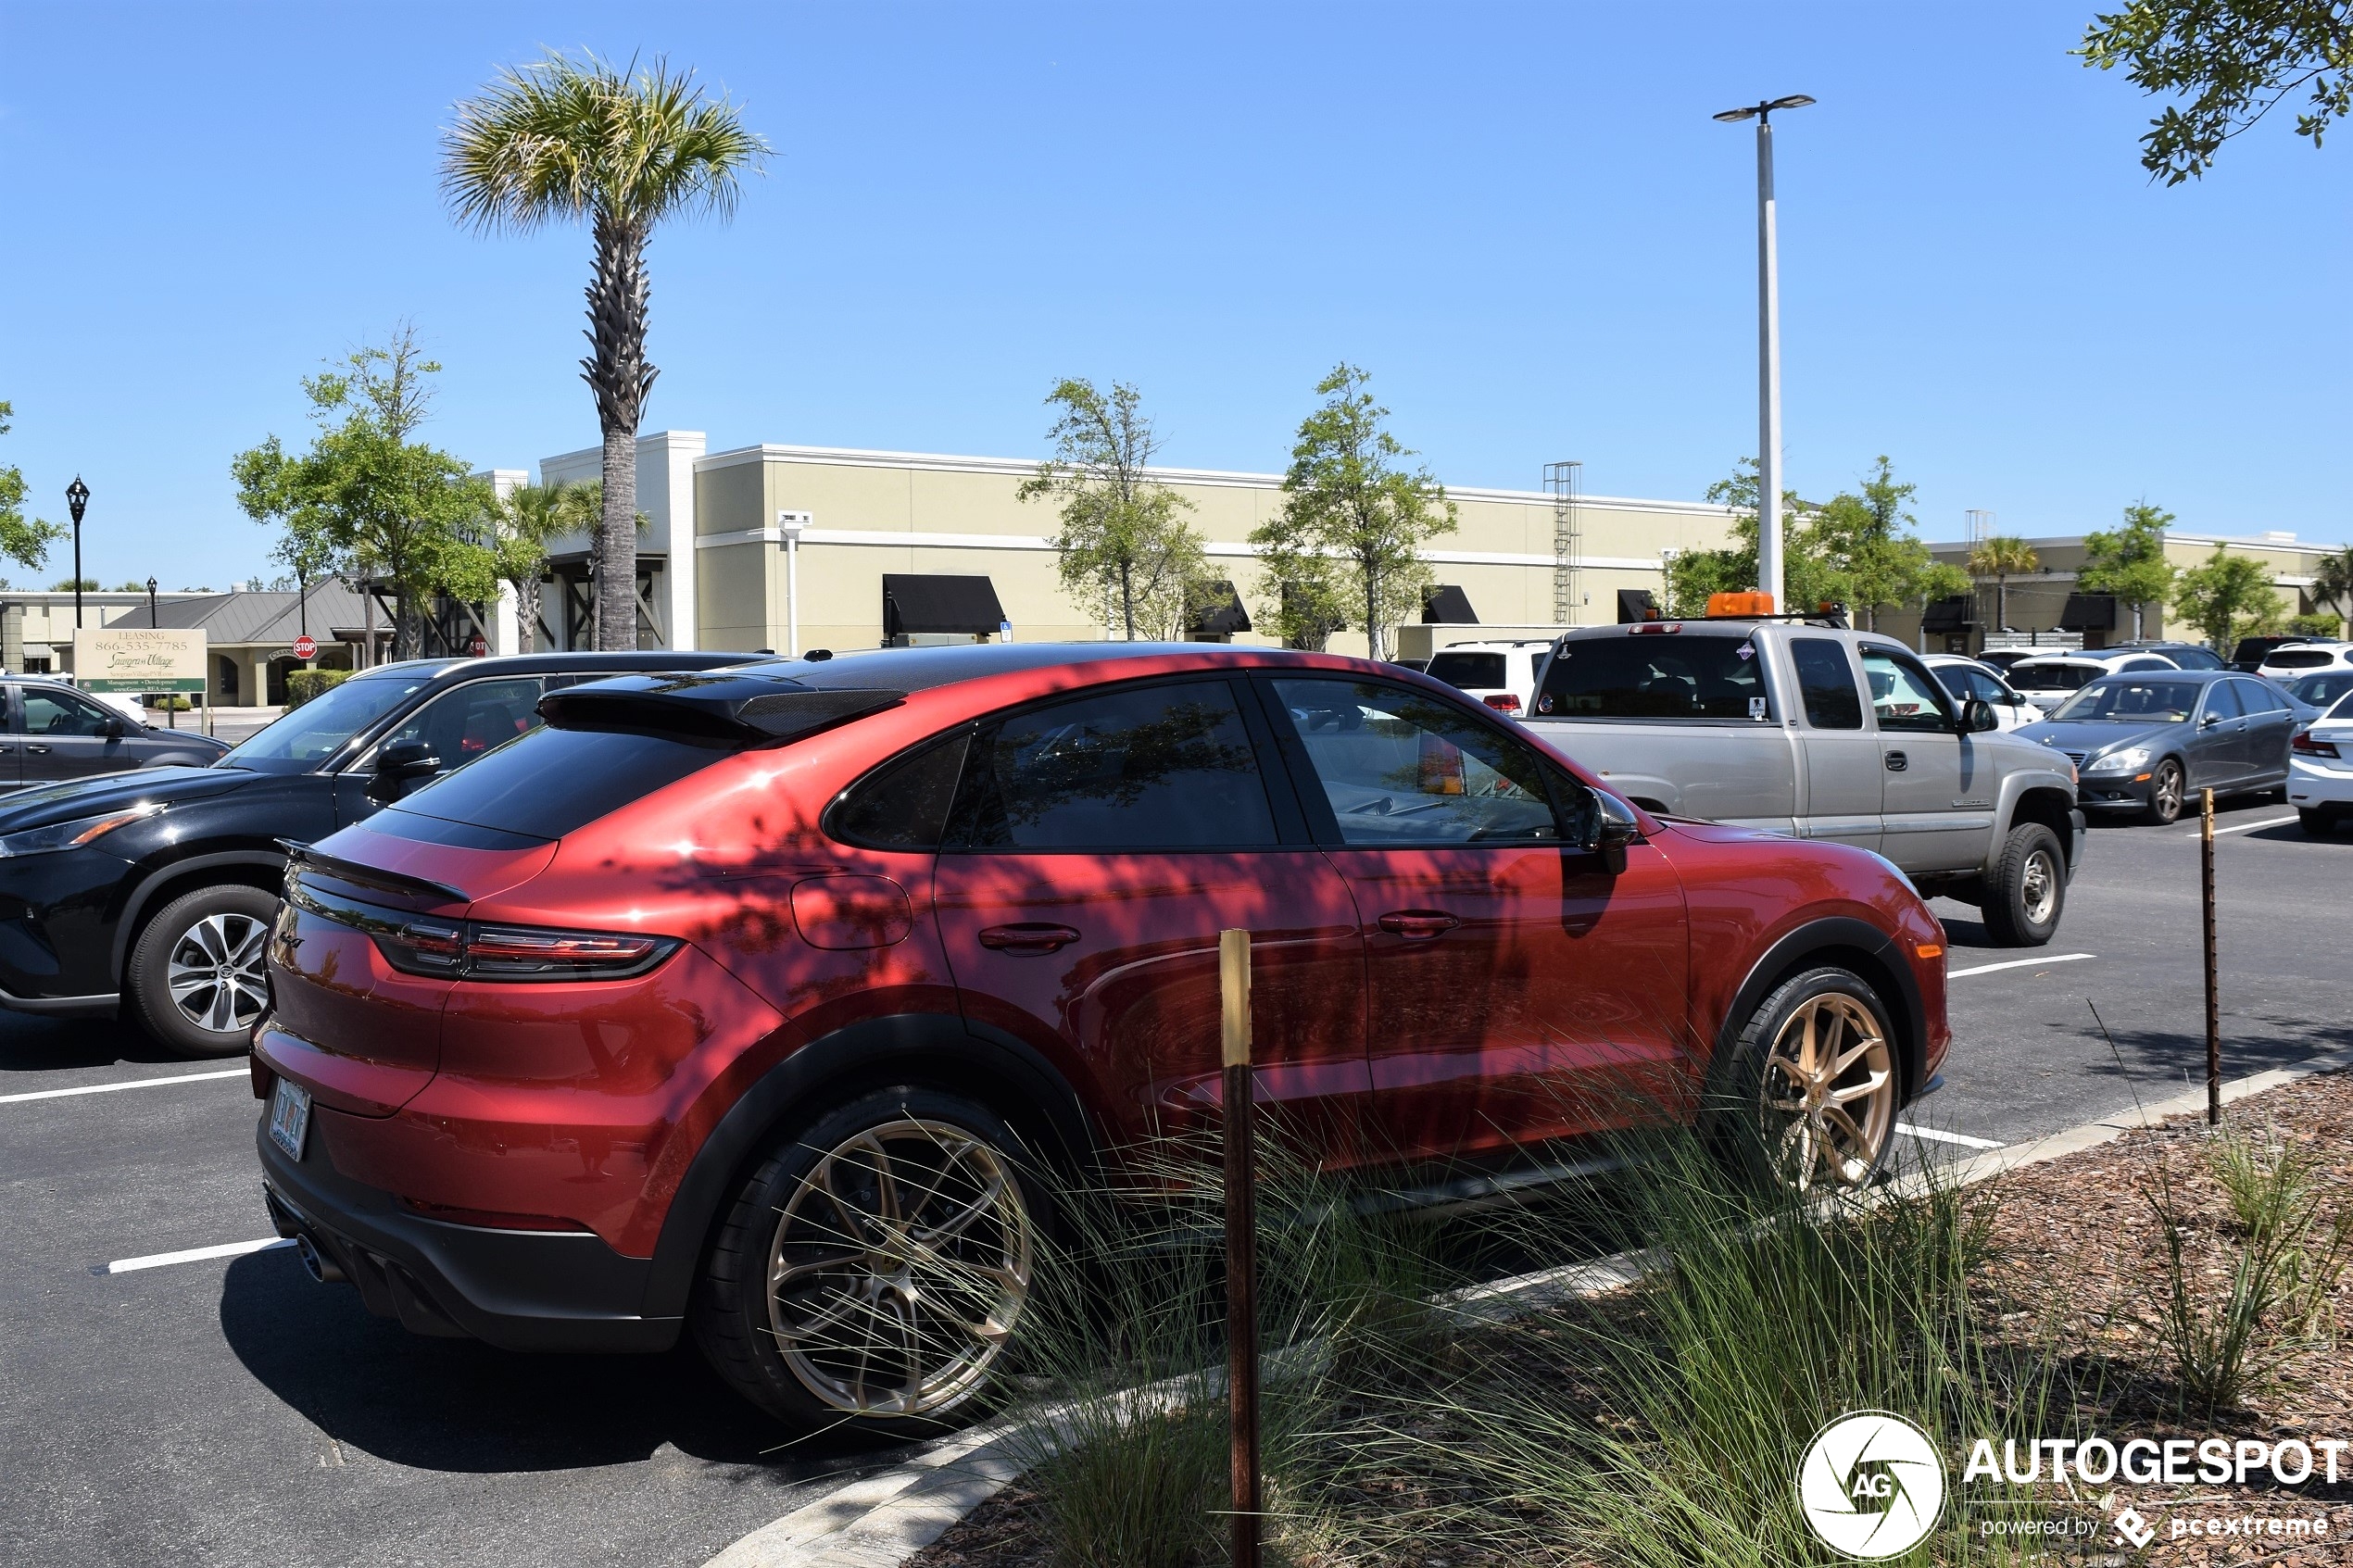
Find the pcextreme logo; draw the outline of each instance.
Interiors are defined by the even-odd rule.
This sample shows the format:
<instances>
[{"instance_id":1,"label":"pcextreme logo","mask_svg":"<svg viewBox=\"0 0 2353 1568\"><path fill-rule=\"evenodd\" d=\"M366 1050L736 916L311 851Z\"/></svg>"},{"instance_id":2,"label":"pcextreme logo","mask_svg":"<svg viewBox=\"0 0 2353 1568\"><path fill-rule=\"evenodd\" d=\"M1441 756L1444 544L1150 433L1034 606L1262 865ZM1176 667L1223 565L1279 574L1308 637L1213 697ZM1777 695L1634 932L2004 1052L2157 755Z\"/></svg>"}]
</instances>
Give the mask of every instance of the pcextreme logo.
<instances>
[{"instance_id":1,"label":"pcextreme logo","mask_svg":"<svg viewBox=\"0 0 2353 1568\"><path fill-rule=\"evenodd\" d=\"M1819 1539L1844 1555L1867 1562L1898 1555L1917 1545L1934 1528L1944 1507L1946 1476L1935 1446L1918 1425L1890 1411L1864 1411L1843 1416L1824 1427L1808 1445L1797 1474L1797 1497L1802 1512Z\"/></svg>"}]
</instances>

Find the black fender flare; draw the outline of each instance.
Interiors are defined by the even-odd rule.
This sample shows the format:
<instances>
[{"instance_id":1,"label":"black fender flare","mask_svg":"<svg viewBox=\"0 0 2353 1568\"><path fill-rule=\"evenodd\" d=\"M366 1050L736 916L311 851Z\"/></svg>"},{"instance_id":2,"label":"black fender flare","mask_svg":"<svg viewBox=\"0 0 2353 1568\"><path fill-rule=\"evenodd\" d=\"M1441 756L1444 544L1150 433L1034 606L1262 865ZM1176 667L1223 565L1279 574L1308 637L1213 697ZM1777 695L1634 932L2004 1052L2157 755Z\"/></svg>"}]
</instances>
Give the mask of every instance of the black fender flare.
<instances>
[{"instance_id":1,"label":"black fender flare","mask_svg":"<svg viewBox=\"0 0 2353 1568\"><path fill-rule=\"evenodd\" d=\"M1048 1140L1047 1158L1086 1160L1097 1148L1092 1123L1076 1092L1047 1059L1022 1041L994 1029L975 1029L955 1015L919 1013L879 1017L849 1025L793 1051L748 1088L711 1131L679 1183L658 1236L640 1311L647 1318L683 1315L711 1230L778 1128L800 1113L822 1110L825 1090L846 1083L870 1088L915 1075L955 1087L980 1080L992 1085L985 1098L1025 1136Z\"/></svg>"},{"instance_id":2,"label":"black fender flare","mask_svg":"<svg viewBox=\"0 0 2353 1568\"><path fill-rule=\"evenodd\" d=\"M284 854L260 849L248 849L201 854L169 861L153 869L137 883L126 898L115 924L109 972L120 979L123 975L132 935L138 928L138 919L163 885L193 872L225 866L265 868L282 875L285 861Z\"/></svg>"},{"instance_id":3,"label":"black fender flare","mask_svg":"<svg viewBox=\"0 0 2353 1568\"><path fill-rule=\"evenodd\" d=\"M1718 1030L1709 1077L1712 1083L1749 1020L1780 979L1815 954L1840 951L1862 953L1870 962L1864 975L1894 1009L1903 1080L1900 1104L1918 1097L1926 1080L1927 1023L1924 1002L1894 936L1859 919L1833 915L1811 921L1783 935L1758 957L1735 994Z\"/></svg>"}]
</instances>

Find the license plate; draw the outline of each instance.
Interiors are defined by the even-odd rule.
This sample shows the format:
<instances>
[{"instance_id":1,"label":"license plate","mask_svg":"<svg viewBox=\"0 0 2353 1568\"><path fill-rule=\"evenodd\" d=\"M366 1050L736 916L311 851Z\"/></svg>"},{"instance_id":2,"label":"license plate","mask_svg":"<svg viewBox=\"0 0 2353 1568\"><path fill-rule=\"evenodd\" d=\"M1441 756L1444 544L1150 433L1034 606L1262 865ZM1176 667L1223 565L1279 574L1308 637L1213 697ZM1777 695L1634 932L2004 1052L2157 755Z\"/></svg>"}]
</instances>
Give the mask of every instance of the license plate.
<instances>
[{"instance_id":1,"label":"license plate","mask_svg":"<svg viewBox=\"0 0 2353 1568\"><path fill-rule=\"evenodd\" d=\"M281 1076L274 1088L270 1113L269 1133L272 1141L293 1160L298 1162L303 1157L312 1098L309 1091Z\"/></svg>"}]
</instances>

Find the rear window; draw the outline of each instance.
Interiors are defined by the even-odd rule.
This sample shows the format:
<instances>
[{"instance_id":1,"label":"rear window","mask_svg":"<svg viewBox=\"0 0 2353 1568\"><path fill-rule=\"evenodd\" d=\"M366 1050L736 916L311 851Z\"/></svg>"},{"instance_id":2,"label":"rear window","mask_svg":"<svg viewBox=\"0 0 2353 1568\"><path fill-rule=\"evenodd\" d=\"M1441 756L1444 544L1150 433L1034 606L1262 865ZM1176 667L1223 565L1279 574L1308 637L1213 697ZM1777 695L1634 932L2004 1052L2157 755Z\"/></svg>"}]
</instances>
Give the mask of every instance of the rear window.
<instances>
[{"instance_id":1,"label":"rear window","mask_svg":"<svg viewBox=\"0 0 2353 1568\"><path fill-rule=\"evenodd\" d=\"M2275 668L2292 668L2315 669L2327 667L2334 662L2334 656L2327 650L2282 648L2269 655L2265 661Z\"/></svg>"},{"instance_id":2,"label":"rear window","mask_svg":"<svg viewBox=\"0 0 2353 1568\"><path fill-rule=\"evenodd\" d=\"M459 822L545 840L560 837L736 753L736 746L640 733L542 727L519 737L454 772L446 774L369 821L371 829L402 836L429 837L425 830L403 834L398 819L409 815Z\"/></svg>"},{"instance_id":3,"label":"rear window","mask_svg":"<svg viewBox=\"0 0 2353 1568\"><path fill-rule=\"evenodd\" d=\"M2290 684L2287 690L2298 700L2311 706L2325 708L2353 690L2353 671L2300 677Z\"/></svg>"},{"instance_id":4,"label":"rear window","mask_svg":"<svg viewBox=\"0 0 2353 1568\"><path fill-rule=\"evenodd\" d=\"M2027 661L2013 665L2008 671L2009 684L2020 689L2077 691L2106 672L2098 666Z\"/></svg>"},{"instance_id":5,"label":"rear window","mask_svg":"<svg viewBox=\"0 0 2353 1568\"><path fill-rule=\"evenodd\" d=\"M1433 656L1427 668L1427 673L1438 680L1465 690L1503 688L1508 684L1505 656L1500 653L1443 651Z\"/></svg>"},{"instance_id":6,"label":"rear window","mask_svg":"<svg viewBox=\"0 0 2353 1568\"><path fill-rule=\"evenodd\" d=\"M1771 716L1755 646L1748 637L1688 633L1649 633L1566 640L1554 653L1535 707L1538 715L1568 719L1679 719L1763 720Z\"/></svg>"}]
</instances>

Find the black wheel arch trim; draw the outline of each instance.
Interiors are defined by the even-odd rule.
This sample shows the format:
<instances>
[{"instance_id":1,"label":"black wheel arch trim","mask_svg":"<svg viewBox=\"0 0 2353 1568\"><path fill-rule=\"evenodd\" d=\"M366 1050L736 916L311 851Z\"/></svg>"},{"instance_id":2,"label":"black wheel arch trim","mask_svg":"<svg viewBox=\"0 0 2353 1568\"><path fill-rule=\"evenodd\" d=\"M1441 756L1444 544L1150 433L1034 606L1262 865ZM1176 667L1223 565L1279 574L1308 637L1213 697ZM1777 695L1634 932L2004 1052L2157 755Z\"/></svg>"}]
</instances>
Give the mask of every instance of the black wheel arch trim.
<instances>
[{"instance_id":1,"label":"black wheel arch trim","mask_svg":"<svg viewBox=\"0 0 2353 1568\"><path fill-rule=\"evenodd\" d=\"M286 861L283 854L257 848L223 851L190 856L163 863L142 876L126 898L116 922L111 946L110 972L119 978L123 976L133 937L139 929L139 919L164 886L192 872L231 866L267 870L282 875Z\"/></svg>"},{"instance_id":2,"label":"black wheel arch trim","mask_svg":"<svg viewBox=\"0 0 2353 1568\"><path fill-rule=\"evenodd\" d=\"M821 1110L825 1089L845 1081L887 1082L905 1069L950 1067L956 1076L980 1076L998 1087L996 1108L1016 1125L1038 1123L1062 1148L1045 1151L1050 1158L1088 1159L1097 1148L1092 1123L1076 1092L1042 1054L1008 1034L948 1014L913 1013L886 1016L854 1023L795 1050L747 1089L708 1135L678 1185L657 1238L641 1311L662 1318L684 1313L711 1231L777 1129L798 1112Z\"/></svg>"},{"instance_id":3,"label":"black wheel arch trim","mask_svg":"<svg viewBox=\"0 0 2353 1568\"><path fill-rule=\"evenodd\" d=\"M1864 953L1892 984L1896 995L1881 998L1894 1006L1898 1015L1892 1020L1904 1037L1898 1042L1904 1074L1903 1103L1908 1104L1921 1093L1926 1080L1927 1019L1919 987L1894 937L1861 920L1836 915L1811 921L1780 936L1755 960L1735 995L1718 1033L1711 1078L1718 1064L1730 1061L1731 1049L1755 1012L1782 978L1815 954L1845 950ZM1866 973L1865 981L1881 978Z\"/></svg>"}]
</instances>

